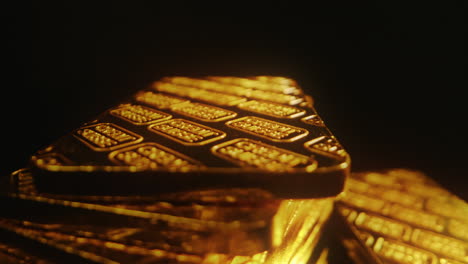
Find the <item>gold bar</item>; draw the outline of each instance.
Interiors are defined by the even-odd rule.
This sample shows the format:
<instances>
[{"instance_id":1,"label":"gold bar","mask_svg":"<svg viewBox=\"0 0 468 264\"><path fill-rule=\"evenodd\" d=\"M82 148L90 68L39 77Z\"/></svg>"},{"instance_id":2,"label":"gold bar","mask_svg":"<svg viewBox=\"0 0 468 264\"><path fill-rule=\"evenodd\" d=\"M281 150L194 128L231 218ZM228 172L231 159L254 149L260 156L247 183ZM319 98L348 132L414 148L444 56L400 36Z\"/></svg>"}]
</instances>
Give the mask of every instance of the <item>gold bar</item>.
<instances>
[{"instance_id":1,"label":"gold bar","mask_svg":"<svg viewBox=\"0 0 468 264\"><path fill-rule=\"evenodd\" d=\"M35 177L36 188L44 192L60 194L125 196L138 194L142 195L222 188L257 188L266 190L281 198L314 198L334 196L341 192L350 169L350 158L342 145L325 125L313 107L310 96L304 94L296 83L286 78L269 76L249 77L209 76L202 78L176 76L163 78L140 90L116 106L104 111L93 120L81 126L33 154L28 165Z\"/></svg>"},{"instance_id":2,"label":"gold bar","mask_svg":"<svg viewBox=\"0 0 468 264\"><path fill-rule=\"evenodd\" d=\"M402 169L393 169L384 171L372 172L352 173L343 193L339 195L336 206L337 221L342 225L342 231L339 235L350 255L357 259L365 259L365 263L426 263L430 264L451 263L468 263L468 203L455 196L421 172Z\"/></svg>"}]
</instances>

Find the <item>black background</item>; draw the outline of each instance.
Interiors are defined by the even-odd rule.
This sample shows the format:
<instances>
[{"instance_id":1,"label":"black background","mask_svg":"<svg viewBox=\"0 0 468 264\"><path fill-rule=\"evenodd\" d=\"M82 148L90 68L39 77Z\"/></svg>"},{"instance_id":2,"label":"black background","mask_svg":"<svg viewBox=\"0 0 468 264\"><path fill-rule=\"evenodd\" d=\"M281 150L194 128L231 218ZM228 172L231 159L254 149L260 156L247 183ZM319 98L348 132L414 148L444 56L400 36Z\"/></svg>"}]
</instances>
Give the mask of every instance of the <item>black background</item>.
<instances>
[{"instance_id":1,"label":"black background","mask_svg":"<svg viewBox=\"0 0 468 264\"><path fill-rule=\"evenodd\" d=\"M149 5L135 2L98 4L88 5L71 1L64 3L21 3L3 10L7 28L3 32L5 42L2 93L2 161L0 168L2 176L22 167L32 153L162 76L173 75L278 75L294 78L316 100L316 108L327 125L352 156L354 171L401 167L423 171L463 198L468 199L465 165L467 161L466 135L464 127L466 108L464 74L464 45L463 6L427 2L423 4L382 1L373 4L361 3L309 2L303 5L271 4L243 4L201 5L192 1Z\"/></svg>"}]
</instances>

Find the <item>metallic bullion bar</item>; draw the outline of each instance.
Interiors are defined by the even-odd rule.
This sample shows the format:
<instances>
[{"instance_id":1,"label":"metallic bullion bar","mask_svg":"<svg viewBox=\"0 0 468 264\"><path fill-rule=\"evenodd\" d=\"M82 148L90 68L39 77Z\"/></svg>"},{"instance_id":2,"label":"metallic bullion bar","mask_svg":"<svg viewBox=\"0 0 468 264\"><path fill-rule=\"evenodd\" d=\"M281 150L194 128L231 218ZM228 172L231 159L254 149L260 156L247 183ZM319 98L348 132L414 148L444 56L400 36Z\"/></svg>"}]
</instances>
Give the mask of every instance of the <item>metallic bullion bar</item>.
<instances>
[{"instance_id":1,"label":"metallic bullion bar","mask_svg":"<svg viewBox=\"0 0 468 264\"><path fill-rule=\"evenodd\" d=\"M350 158L343 147L326 126L312 105L312 98L305 94L295 81L282 77L265 76L241 77L206 76L202 78L196 78L175 76L162 78L114 107L105 111L86 123L33 154L28 167L34 175L37 188L42 192L61 194L122 196L165 193L222 188L260 188L282 198L316 198L334 196L341 192L350 168Z\"/></svg>"},{"instance_id":2,"label":"metallic bullion bar","mask_svg":"<svg viewBox=\"0 0 468 264\"><path fill-rule=\"evenodd\" d=\"M253 264L268 263L327 263L328 250L322 241L327 229L326 224L333 207L333 198L299 200L279 200L269 193L261 190L251 189L221 189L164 194L160 196L126 196L122 197L62 195L42 193L34 187L34 177L27 168L17 171L11 175L12 189L17 191L0 195L0 237L10 237L8 241L24 246L22 258L37 258L38 251L48 260L57 258L59 263L88 263L224 263L228 264L249 263Z\"/></svg>"},{"instance_id":3,"label":"metallic bullion bar","mask_svg":"<svg viewBox=\"0 0 468 264\"><path fill-rule=\"evenodd\" d=\"M386 171L355 173L348 179L345 192L339 196L339 200L336 205L336 215L345 229L340 235L343 243L356 263L387 263L456 264L468 263L468 204L439 185L421 172L404 169L391 169Z\"/></svg>"}]
</instances>

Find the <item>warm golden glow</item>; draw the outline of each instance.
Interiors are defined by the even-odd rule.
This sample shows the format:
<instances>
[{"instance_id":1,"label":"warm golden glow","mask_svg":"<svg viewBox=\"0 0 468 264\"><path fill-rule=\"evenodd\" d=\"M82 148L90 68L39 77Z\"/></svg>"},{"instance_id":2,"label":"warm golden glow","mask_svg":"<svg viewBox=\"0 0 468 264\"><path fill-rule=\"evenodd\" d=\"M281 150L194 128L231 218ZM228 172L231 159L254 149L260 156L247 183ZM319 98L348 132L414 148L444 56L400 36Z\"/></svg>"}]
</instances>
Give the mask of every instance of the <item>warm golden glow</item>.
<instances>
[{"instance_id":1,"label":"warm golden glow","mask_svg":"<svg viewBox=\"0 0 468 264\"><path fill-rule=\"evenodd\" d=\"M355 238L361 240L383 261L389 261L393 263L468 263L468 203L456 197L429 178L420 172L401 169L395 169L382 172L356 173L347 181L345 192L341 195L337 206L338 210L350 229L355 234ZM366 237L361 236L362 232L367 233Z\"/></svg>"},{"instance_id":2,"label":"warm golden glow","mask_svg":"<svg viewBox=\"0 0 468 264\"><path fill-rule=\"evenodd\" d=\"M47 223L47 218L20 220L0 218L0 229L90 261L105 264L121 263L250 264L307 264L311 257L319 264L326 264L330 253L327 247L319 243L333 208L333 196L341 192L349 171L350 157L322 120L313 106L313 100L291 79L274 76L207 76L200 78L177 76L160 79L67 134L32 156L30 166L12 175L15 191L6 198L30 205L37 211L43 207L57 209L52 216L75 212L62 222ZM363 208L372 207L372 211L358 216L357 208L346 208L354 218L360 221L357 225L368 231L387 224L396 230L382 229L382 234L399 235L408 231L396 221L388 221L375 213L382 209L357 192L346 197L351 199L361 196L354 204ZM399 205L417 204L418 200L411 196L389 191L374 199L403 200ZM417 227L439 226L438 219L429 218ZM407 209L390 207L388 213L396 218ZM449 230L459 229L463 223L453 220ZM431 209L440 201L433 201Z\"/></svg>"}]
</instances>

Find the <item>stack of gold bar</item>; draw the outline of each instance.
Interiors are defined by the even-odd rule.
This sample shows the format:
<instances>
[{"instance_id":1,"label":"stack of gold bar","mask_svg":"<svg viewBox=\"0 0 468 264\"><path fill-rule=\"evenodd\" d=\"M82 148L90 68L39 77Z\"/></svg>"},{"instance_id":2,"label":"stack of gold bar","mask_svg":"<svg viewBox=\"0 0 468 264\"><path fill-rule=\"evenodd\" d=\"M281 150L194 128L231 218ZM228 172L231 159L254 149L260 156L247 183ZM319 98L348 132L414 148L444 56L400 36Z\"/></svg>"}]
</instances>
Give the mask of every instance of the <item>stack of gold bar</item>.
<instances>
[{"instance_id":1,"label":"stack of gold bar","mask_svg":"<svg viewBox=\"0 0 468 264\"><path fill-rule=\"evenodd\" d=\"M29 164L11 174L9 188L0 195L0 263L220 263L241 264L280 263L328 263L330 249L327 239L331 236L330 223L335 197L342 192L350 170L350 157L325 125L314 108L312 99L293 80L281 77L259 76L245 78L212 76L196 78L175 76L161 79L66 135L33 154Z\"/></svg>"},{"instance_id":2,"label":"stack of gold bar","mask_svg":"<svg viewBox=\"0 0 468 264\"><path fill-rule=\"evenodd\" d=\"M284 77L264 76L242 77L208 76L194 78L175 76L160 79L116 106L105 111L73 131L33 154L29 163L9 176L9 184L0 194L0 263L91 263L104 264L127 263L240 264L366 264L468 264L468 204L443 188L421 172L397 168L387 170L351 173L351 158L326 126L314 108L312 97L306 94L295 81Z\"/></svg>"}]
</instances>

